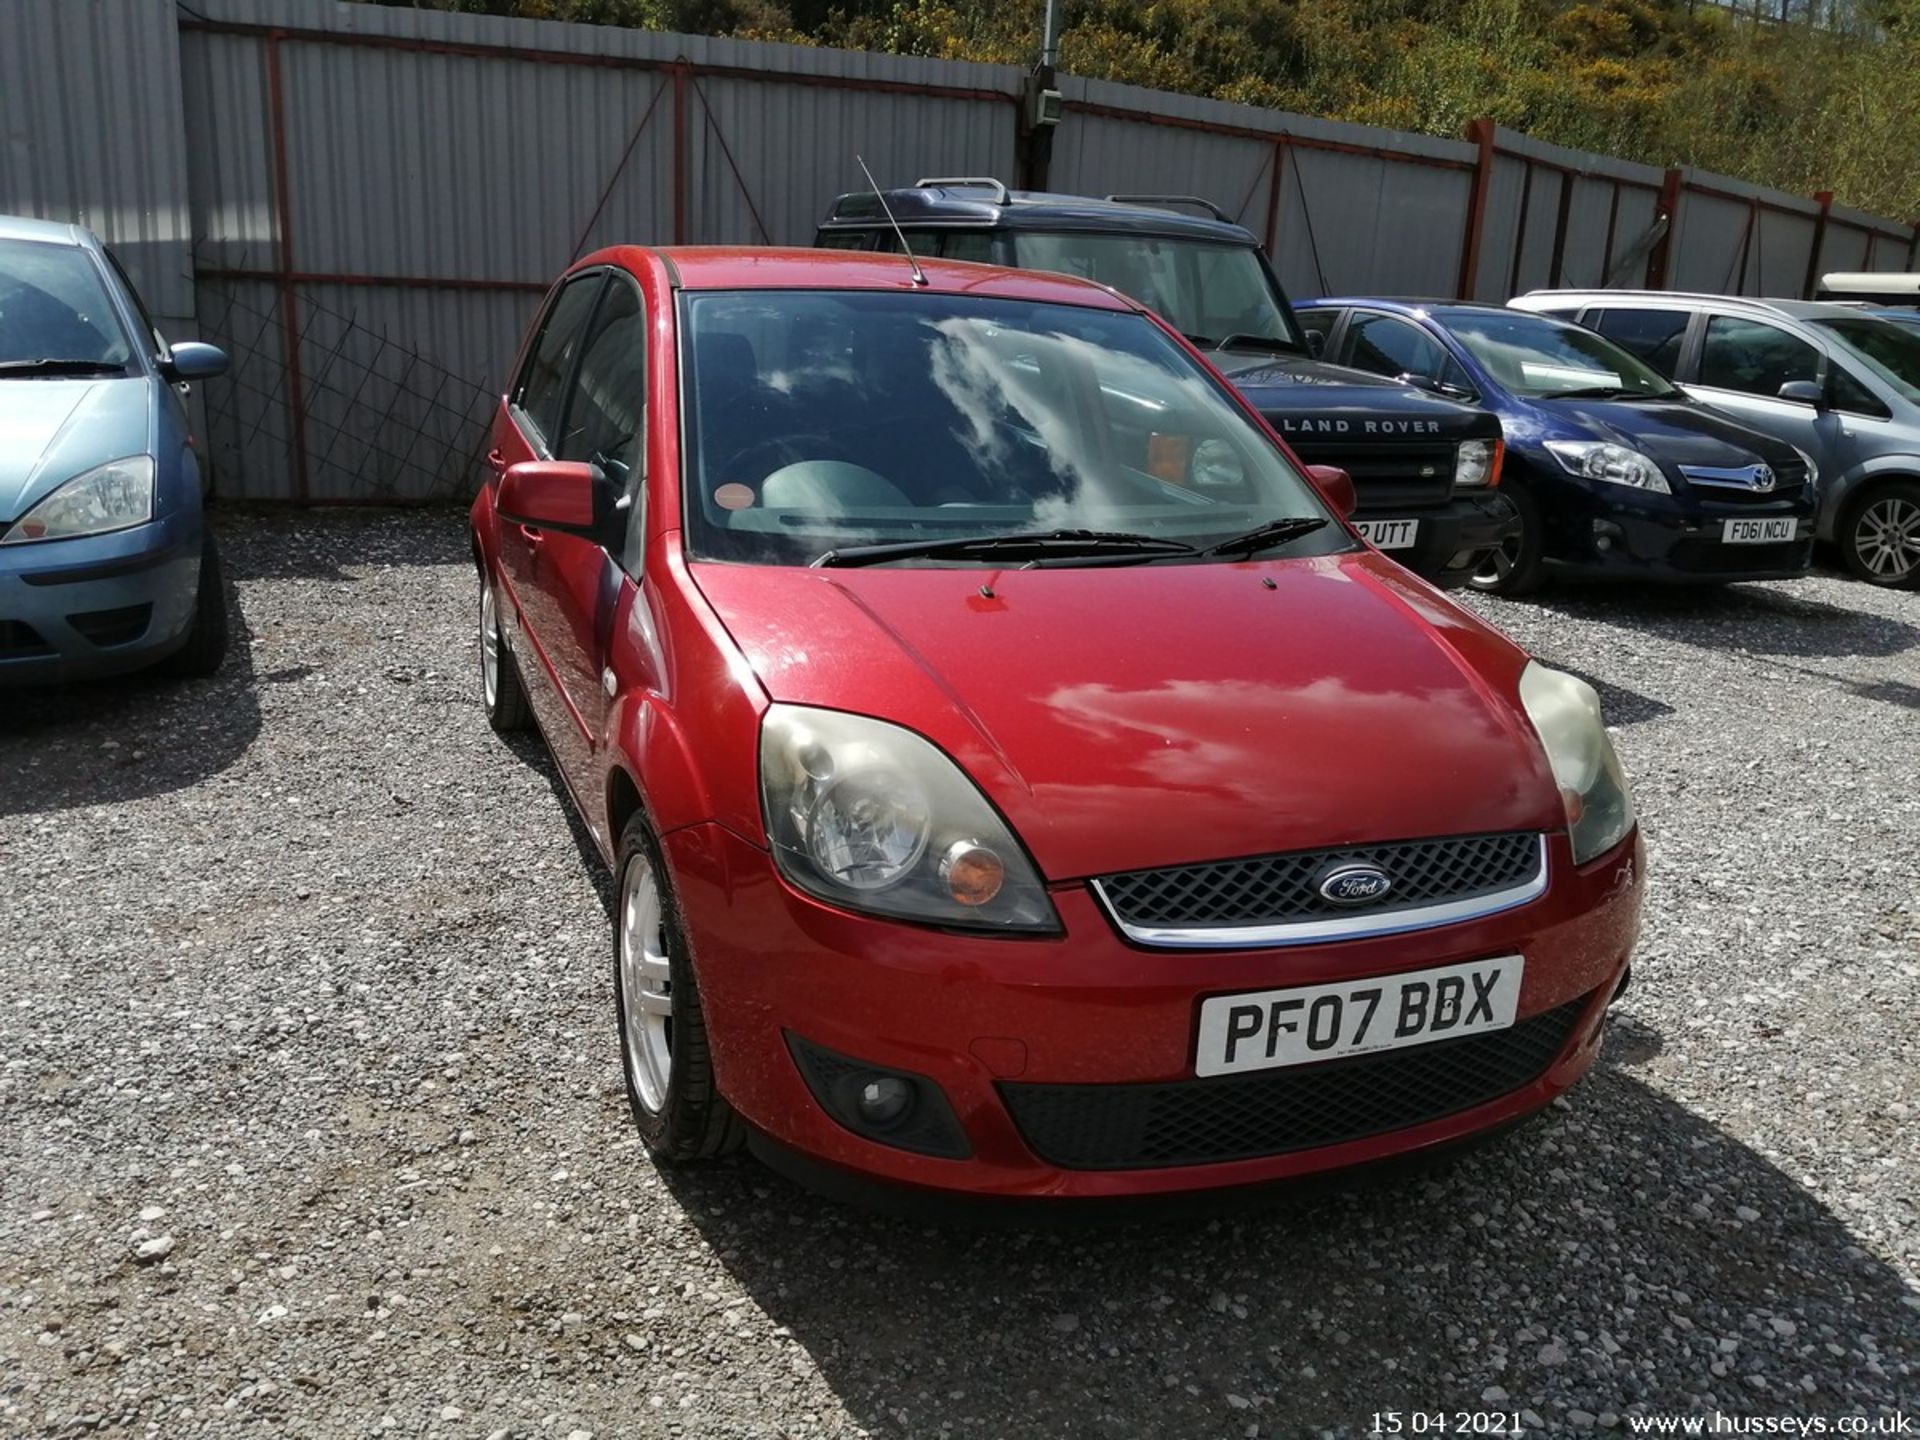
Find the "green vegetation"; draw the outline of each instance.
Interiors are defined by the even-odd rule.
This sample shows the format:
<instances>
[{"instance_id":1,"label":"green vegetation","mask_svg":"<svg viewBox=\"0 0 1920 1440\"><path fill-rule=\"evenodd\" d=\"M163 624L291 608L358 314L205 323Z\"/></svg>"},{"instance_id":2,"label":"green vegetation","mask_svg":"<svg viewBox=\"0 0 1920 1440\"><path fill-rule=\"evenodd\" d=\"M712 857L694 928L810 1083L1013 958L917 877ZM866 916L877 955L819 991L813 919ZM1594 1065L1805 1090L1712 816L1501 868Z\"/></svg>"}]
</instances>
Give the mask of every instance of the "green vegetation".
<instances>
[{"instance_id":1,"label":"green vegetation","mask_svg":"<svg viewBox=\"0 0 1920 1440\"><path fill-rule=\"evenodd\" d=\"M1920 0L1820 0L1822 23L1810 23L1802 0L1787 23L1699 0L1210 0L1063 0L1061 71L1410 130L1455 136L1481 114L1541 139L1661 165L1691 164L1803 194L1830 188L1842 202L1896 218L1920 213ZM417 0L425 5L1028 65L1037 57L1044 0Z\"/></svg>"}]
</instances>

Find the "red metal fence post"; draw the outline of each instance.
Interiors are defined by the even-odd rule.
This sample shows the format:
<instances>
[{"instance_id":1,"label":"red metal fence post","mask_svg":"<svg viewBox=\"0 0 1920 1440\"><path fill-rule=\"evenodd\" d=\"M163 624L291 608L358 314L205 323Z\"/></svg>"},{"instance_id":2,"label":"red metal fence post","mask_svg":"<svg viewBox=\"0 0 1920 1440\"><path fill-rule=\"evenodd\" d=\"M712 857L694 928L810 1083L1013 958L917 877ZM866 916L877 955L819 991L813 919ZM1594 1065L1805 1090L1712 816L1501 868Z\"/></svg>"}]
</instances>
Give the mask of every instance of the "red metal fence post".
<instances>
[{"instance_id":1,"label":"red metal fence post","mask_svg":"<svg viewBox=\"0 0 1920 1440\"><path fill-rule=\"evenodd\" d=\"M1475 299L1486 209L1495 158L1494 146L1496 127L1491 119L1481 118L1468 123L1466 138L1477 145L1477 157L1474 167L1457 294L1462 299Z\"/></svg>"},{"instance_id":2,"label":"red metal fence post","mask_svg":"<svg viewBox=\"0 0 1920 1440\"><path fill-rule=\"evenodd\" d=\"M297 293L294 281L294 254L289 196L290 187L280 54L281 32L273 31L266 38L266 56L277 217L277 251L286 364L285 385L293 463L293 497L295 504L306 505L311 498L305 430L305 403Z\"/></svg>"},{"instance_id":3,"label":"red metal fence post","mask_svg":"<svg viewBox=\"0 0 1920 1440\"><path fill-rule=\"evenodd\" d=\"M1650 289L1662 289L1666 287L1672 242L1677 225L1677 215L1682 189L1683 171L1676 167L1666 171L1656 212L1656 219L1665 218L1667 228L1648 254L1645 286Z\"/></svg>"},{"instance_id":4,"label":"red metal fence post","mask_svg":"<svg viewBox=\"0 0 1920 1440\"><path fill-rule=\"evenodd\" d=\"M1273 143L1271 167L1271 180L1268 198L1265 229L1265 247L1270 258L1274 257L1278 233L1278 212L1285 154L1285 140L1277 137Z\"/></svg>"},{"instance_id":5,"label":"red metal fence post","mask_svg":"<svg viewBox=\"0 0 1920 1440\"><path fill-rule=\"evenodd\" d=\"M1812 239L1803 290L1802 299L1813 299L1820 273L1820 263L1826 232L1834 197L1832 191L1819 191L1813 196L1820 206Z\"/></svg>"}]
</instances>

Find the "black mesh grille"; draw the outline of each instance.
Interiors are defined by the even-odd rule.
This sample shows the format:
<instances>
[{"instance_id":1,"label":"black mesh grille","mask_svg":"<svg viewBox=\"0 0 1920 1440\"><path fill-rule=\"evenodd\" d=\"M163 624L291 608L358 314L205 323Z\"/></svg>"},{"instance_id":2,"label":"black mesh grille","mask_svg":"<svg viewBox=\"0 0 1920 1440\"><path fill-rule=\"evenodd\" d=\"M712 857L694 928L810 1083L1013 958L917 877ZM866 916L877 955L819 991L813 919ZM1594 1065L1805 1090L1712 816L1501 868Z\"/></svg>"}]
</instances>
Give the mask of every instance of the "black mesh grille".
<instances>
[{"instance_id":1,"label":"black mesh grille","mask_svg":"<svg viewBox=\"0 0 1920 1440\"><path fill-rule=\"evenodd\" d=\"M1194 927L1296 923L1334 915L1377 914L1464 899L1510 889L1536 877L1540 862L1539 837L1530 832L1360 846L1341 850L1301 852L1108 876L1097 881L1108 903L1122 920L1134 925ZM1359 906L1338 906L1322 898L1317 882L1335 868L1356 862L1377 866L1393 880L1392 889L1377 903Z\"/></svg>"},{"instance_id":2,"label":"black mesh grille","mask_svg":"<svg viewBox=\"0 0 1920 1440\"><path fill-rule=\"evenodd\" d=\"M51 654L51 648L37 630L21 621L0 619L0 659L24 658Z\"/></svg>"},{"instance_id":3,"label":"black mesh grille","mask_svg":"<svg viewBox=\"0 0 1920 1440\"><path fill-rule=\"evenodd\" d=\"M1563 1048L1588 998L1584 997L1502 1031L1375 1055L1250 1075L1143 1084L1093 1085L1000 1084L1001 1095L1029 1147L1046 1162L1066 1169L1145 1169L1256 1158L1341 1143L1433 1121L1506 1096L1542 1075Z\"/></svg>"},{"instance_id":4,"label":"black mesh grille","mask_svg":"<svg viewBox=\"0 0 1920 1440\"><path fill-rule=\"evenodd\" d=\"M68 623L79 633L93 644L102 648L126 644L139 639L147 631L153 606L149 603L126 607L68 615Z\"/></svg>"},{"instance_id":5,"label":"black mesh grille","mask_svg":"<svg viewBox=\"0 0 1920 1440\"><path fill-rule=\"evenodd\" d=\"M1716 538L1677 541L1665 558L1675 569L1694 574L1740 574L1804 569L1809 562L1813 539L1810 530L1805 538L1782 544L1726 544Z\"/></svg>"},{"instance_id":6,"label":"black mesh grille","mask_svg":"<svg viewBox=\"0 0 1920 1440\"><path fill-rule=\"evenodd\" d=\"M1354 482L1359 516L1444 504L1450 496L1455 465L1455 443L1450 441L1380 443L1315 433L1286 431L1284 436L1306 463L1333 465L1347 470Z\"/></svg>"}]
</instances>

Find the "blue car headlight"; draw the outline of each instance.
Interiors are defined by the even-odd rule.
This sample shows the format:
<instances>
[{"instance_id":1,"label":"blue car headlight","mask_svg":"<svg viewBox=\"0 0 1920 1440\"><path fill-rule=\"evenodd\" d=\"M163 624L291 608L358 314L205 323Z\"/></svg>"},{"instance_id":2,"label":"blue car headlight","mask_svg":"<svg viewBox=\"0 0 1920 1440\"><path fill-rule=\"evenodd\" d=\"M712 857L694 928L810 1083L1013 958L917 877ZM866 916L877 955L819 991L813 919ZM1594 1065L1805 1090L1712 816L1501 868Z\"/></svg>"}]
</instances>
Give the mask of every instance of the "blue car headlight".
<instances>
[{"instance_id":1,"label":"blue car headlight","mask_svg":"<svg viewBox=\"0 0 1920 1440\"><path fill-rule=\"evenodd\" d=\"M1669 482L1657 463L1641 452L1609 442L1594 441L1548 440L1545 446L1564 470L1579 477L1665 494L1671 493Z\"/></svg>"},{"instance_id":2,"label":"blue car headlight","mask_svg":"<svg viewBox=\"0 0 1920 1440\"><path fill-rule=\"evenodd\" d=\"M113 460L68 480L30 509L0 539L0 545L79 537L115 531L146 523L153 518L156 467L152 456L144 454Z\"/></svg>"}]
</instances>

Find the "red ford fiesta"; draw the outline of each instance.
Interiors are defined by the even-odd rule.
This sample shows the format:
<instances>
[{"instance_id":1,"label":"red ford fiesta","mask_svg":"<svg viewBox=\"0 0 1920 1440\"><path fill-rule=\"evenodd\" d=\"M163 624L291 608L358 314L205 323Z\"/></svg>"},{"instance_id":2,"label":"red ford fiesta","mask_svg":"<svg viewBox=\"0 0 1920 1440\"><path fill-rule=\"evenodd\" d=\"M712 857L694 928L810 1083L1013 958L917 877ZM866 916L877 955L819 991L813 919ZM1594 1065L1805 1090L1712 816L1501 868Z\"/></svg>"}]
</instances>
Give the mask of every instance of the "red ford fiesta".
<instances>
[{"instance_id":1,"label":"red ford fiesta","mask_svg":"<svg viewBox=\"0 0 1920 1440\"><path fill-rule=\"evenodd\" d=\"M486 710L498 730L537 724L618 881L616 1008L632 1107L648 1145L673 1160L715 1155L743 1141L789 1167L981 1196L1084 1197L1208 1190L1274 1180L1448 1143L1540 1108L1589 1069L1640 923L1642 857L1630 796L1589 686L1543 665L1354 537L1343 475L1308 472L1183 340L1113 291L1066 277L839 252L617 248L576 265L548 297L496 419L491 479L472 507Z\"/></svg>"}]
</instances>

